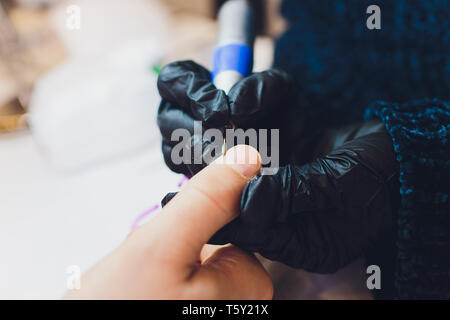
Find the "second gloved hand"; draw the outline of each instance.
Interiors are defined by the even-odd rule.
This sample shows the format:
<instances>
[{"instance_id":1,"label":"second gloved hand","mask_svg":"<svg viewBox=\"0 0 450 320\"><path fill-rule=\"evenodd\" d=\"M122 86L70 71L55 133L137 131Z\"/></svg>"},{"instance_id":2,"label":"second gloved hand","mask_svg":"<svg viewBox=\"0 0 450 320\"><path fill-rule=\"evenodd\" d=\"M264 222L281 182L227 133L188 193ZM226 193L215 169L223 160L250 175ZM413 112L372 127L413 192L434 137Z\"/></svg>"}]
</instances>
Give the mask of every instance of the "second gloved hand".
<instances>
[{"instance_id":1,"label":"second gloved hand","mask_svg":"<svg viewBox=\"0 0 450 320\"><path fill-rule=\"evenodd\" d=\"M249 182L242 192L240 207L240 216L218 232L209 242L216 244L231 243L247 250L259 253L269 259L279 261L296 268L319 273L332 273L343 267L393 235L395 231L394 217L398 200L398 168L390 136L386 132L381 122L372 121L337 130L331 130L316 136L307 143L293 152L291 164L280 167L276 174L259 176ZM300 164L298 158L310 153L313 159L305 164Z\"/></svg>"}]
</instances>

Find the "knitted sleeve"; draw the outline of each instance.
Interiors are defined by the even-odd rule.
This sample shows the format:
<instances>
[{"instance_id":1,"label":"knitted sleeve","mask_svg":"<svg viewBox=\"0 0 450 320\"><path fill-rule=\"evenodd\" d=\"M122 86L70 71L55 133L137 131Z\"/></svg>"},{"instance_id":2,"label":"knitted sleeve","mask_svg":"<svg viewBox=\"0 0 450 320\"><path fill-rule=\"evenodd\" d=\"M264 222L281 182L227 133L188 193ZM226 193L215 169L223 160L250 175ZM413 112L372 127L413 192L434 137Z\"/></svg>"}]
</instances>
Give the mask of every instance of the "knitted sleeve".
<instances>
[{"instance_id":1,"label":"knitted sleeve","mask_svg":"<svg viewBox=\"0 0 450 320\"><path fill-rule=\"evenodd\" d=\"M425 99L402 104L379 102L373 104L366 110L365 119L376 117L381 118L392 138L394 147L400 167L400 182L401 208L398 213L397 257L395 283L398 297L402 299L410 298L450 298L450 208L449 203L450 181L450 152L449 143L450 121L450 103L434 99Z\"/></svg>"},{"instance_id":2,"label":"knitted sleeve","mask_svg":"<svg viewBox=\"0 0 450 320\"><path fill-rule=\"evenodd\" d=\"M363 120L365 108L375 101L395 101L400 103L377 102L369 107L365 114L366 119L377 116L383 120L392 138L401 169L400 184L401 208L398 213L397 267L396 284L399 298L450 298L450 211L448 198L450 189L450 154L448 136L450 123L449 110L450 88L450 0L379 0L375 2L381 9L381 30L369 30L366 26L366 10L369 5L374 4L373 0L283 0L281 10L289 25L285 33L277 39L275 50L274 66L283 69L292 74L297 83L300 98L311 116L308 123L316 129L333 125L339 125Z\"/></svg>"},{"instance_id":3,"label":"knitted sleeve","mask_svg":"<svg viewBox=\"0 0 450 320\"><path fill-rule=\"evenodd\" d=\"M404 102L426 98L437 98L450 102L450 0L336 0L282 0L281 12L288 22L288 30L276 40L274 66L291 73L297 83L301 99L314 118L310 123L315 126L342 125L362 120L365 108L375 100ZM366 9L373 4L377 4L381 11L381 30L369 30L366 25L367 18Z\"/></svg>"}]
</instances>

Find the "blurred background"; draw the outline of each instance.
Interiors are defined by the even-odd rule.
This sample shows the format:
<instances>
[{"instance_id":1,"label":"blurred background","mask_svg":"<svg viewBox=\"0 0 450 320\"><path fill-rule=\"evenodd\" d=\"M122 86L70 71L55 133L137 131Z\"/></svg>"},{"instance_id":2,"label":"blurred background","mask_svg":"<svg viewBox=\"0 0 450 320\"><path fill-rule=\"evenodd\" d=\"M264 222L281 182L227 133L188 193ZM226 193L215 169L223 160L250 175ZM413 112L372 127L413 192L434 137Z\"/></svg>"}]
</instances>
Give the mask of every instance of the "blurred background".
<instances>
[{"instance_id":1,"label":"blurred background","mask_svg":"<svg viewBox=\"0 0 450 320\"><path fill-rule=\"evenodd\" d=\"M159 97L156 87L157 74L162 66L172 61L190 58L210 68L216 35L216 13L222 1L204 0L78 0L69 1L47 0L0 0L0 298L59 298L66 289L71 266L78 266L82 273L123 240L133 226L152 216L152 210L166 193L178 189L182 177L169 171L165 166L160 150L160 137L156 122ZM273 41L286 27L278 12L279 0L254 1L258 19L254 71L264 70L272 64Z\"/></svg>"}]
</instances>

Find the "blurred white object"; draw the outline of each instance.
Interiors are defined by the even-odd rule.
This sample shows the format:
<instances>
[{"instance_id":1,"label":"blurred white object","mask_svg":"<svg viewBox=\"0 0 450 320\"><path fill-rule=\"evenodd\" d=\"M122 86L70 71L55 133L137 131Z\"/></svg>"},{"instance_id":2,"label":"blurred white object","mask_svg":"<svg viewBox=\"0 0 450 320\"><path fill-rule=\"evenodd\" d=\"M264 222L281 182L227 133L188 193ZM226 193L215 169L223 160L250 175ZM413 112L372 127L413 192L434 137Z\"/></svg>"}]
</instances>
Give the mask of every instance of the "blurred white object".
<instances>
[{"instance_id":1,"label":"blurred white object","mask_svg":"<svg viewBox=\"0 0 450 320\"><path fill-rule=\"evenodd\" d=\"M159 3L161 1L149 0L72 0L70 1L63 1L51 10L50 17L53 26L71 56L78 57L89 57L101 55L122 45L124 41L152 37L161 48L171 36L169 18L166 8ZM74 21L72 16L79 13L79 29L70 28L70 24ZM78 13L72 9L77 8Z\"/></svg>"},{"instance_id":2,"label":"blurred white object","mask_svg":"<svg viewBox=\"0 0 450 320\"><path fill-rule=\"evenodd\" d=\"M124 155L138 148L160 139L156 129L156 113L160 99L156 86L156 76L152 70L152 64L157 62L160 57L156 43L151 39L142 39L129 43L99 59L69 59L39 80L36 85L30 104L29 121L35 139L56 166L60 168L73 168L83 166L109 158Z\"/></svg>"},{"instance_id":3,"label":"blurred white object","mask_svg":"<svg viewBox=\"0 0 450 320\"><path fill-rule=\"evenodd\" d=\"M160 138L156 129L156 114L160 99L156 86L156 76L152 70L152 66L160 61L164 50L161 44L168 31L168 20L165 9L157 1L147 0L79 0L68 2L64 1L51 9L50 16L56 31L67 48L69 55L69 59L41 78L35 86L30 105L29 120L33 134L39 144L50 158L54 165L60 168L73 168L84 166L114 157L125 155ZM80 29L68 28L67 21L74 12L67 9L75 7L79 8Z\"/></svg>"}]
</instances>

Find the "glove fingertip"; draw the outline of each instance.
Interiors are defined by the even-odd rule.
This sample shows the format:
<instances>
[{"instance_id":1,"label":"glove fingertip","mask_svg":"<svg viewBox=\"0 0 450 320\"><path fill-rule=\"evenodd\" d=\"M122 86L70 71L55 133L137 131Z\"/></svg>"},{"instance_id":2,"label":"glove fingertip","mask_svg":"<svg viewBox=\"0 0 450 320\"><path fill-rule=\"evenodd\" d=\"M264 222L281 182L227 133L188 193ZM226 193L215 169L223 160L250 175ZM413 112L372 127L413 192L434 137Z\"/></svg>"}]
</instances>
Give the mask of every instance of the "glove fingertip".
<instances>
[{"instance_id":1,"label":"glove fingertip","mask_svg":"<svg viewBox=\"0 0 450 320\"><path fill-rule=\"evenodd\" d=\"M177 192L169 192L171 193L167 193L163 199L161 201L161 207L164 207L170 200L176 196Z\"/></svg>"}]
</instances>

